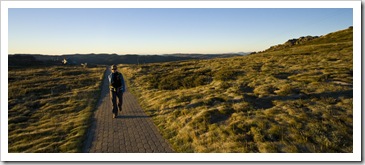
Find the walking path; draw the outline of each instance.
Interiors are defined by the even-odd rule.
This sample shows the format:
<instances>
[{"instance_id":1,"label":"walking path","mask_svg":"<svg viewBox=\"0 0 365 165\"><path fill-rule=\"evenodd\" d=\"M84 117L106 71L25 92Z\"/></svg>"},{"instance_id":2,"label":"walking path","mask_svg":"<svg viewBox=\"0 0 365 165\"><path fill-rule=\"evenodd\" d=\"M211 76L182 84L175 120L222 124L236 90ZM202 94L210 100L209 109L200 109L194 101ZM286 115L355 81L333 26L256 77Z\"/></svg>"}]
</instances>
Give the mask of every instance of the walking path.
<instances>
[{"instance_id":1,"label":"walking path","mask_svg":"<svg viewBox=\"0 0 365 165\"><path fill-rule=\"evenodd\" d=\"M111 102L109 97L108 80L107 75L110 75L110 69L106 70L102 86L101 97L97 105L97 109L94 115L91 128L90 128L84 145L83 152L110 153L152 153L156 152L165 153L174 152L168 141L163 138L149 116L144 112L133 95L127 90L124 94L122 112L118 112L118 118L112 119Z\"/></svg>"}]
</instances>

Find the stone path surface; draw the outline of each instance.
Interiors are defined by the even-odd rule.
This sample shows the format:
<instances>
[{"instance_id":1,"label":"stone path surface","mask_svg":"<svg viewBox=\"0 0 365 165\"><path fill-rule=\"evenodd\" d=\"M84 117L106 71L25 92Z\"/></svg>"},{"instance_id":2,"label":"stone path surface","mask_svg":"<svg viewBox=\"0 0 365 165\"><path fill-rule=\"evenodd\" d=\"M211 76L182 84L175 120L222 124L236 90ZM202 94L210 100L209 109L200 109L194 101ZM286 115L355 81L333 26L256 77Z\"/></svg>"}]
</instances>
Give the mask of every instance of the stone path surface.
<instances>
[{"instance_id":1,"label":"stone path surface","mask_svg":"<svg viewBox=\"0 0 365 165\"><path fill-rule=\"evenodd\" d=\"M167 140L163 138L151 118L142 110L135 97L128 91L128 87L124 94L123 101L122 112L118 112L118 118L112 119L111 104L109 96L108 81L107 77L110 73L109 69L106 70L102 86L101 98L98 100L97 109L94 113L94 115L91 128L90 128L83 148L83 152L102 153L167 153L174 152Z\"/></svg>"}]
</instances>

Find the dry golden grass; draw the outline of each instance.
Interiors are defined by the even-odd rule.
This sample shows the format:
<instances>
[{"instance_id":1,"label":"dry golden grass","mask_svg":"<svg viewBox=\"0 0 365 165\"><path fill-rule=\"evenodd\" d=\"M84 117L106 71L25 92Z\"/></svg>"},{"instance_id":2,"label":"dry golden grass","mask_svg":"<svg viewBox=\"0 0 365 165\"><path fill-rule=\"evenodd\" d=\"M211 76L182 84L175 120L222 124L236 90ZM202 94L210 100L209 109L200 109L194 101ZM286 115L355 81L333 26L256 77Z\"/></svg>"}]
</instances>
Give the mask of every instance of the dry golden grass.
<instances>
[{"instance_id":1,"label":"dry golden grass","mask_svg":"<svg viewBox=\"0 0 365 165\"><path fill-rule=\"evenodd\" d=\"M90 119L100 93L100 86L105 68L89 68L58 66L53 67L21 68L9 68L8 105L9 103L8 112L9 152L81 152L81 150Z\"/></svg>"},{"instance_id":2,"label":"dry golden grass","mask_svg":"<svg viewBox=\"0 0 365 165\"><path fill-rule=\"evenodd\" d=\"M121 69L146 112L151 115L162 133L171 143L177 152L352 152L352 73L352 47L352 28L330 34L300 45L278 50L270 50L255 54L241 57L194 61L174 62L143 65L123 65Z\"/></svg>"}]
</instances>

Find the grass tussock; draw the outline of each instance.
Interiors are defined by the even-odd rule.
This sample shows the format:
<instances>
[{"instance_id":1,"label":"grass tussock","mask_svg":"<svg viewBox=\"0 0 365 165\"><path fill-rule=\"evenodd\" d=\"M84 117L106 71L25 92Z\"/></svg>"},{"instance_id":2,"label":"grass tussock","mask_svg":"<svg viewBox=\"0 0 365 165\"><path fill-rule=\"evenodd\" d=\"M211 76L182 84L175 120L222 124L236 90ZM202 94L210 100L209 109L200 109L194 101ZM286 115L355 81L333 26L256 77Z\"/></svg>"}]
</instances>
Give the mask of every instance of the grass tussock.
<instances>
[{"instance_id":1,"label":"grass tussock","mask_svg":"<svg viewBox=\"0 0 365 165\"><path fill-rule=\"evenodd\" d=\"M353 71L352 36L352 28L329 34L298 45L282 49L269 50L251 55L231 58L141 65L122 65L122 71L127 78L131 87L138 96L141 104L147 113L151 115L162 133L171 143L177 152L320 152L352 152L352 83Z\"/></svg>"},{"instance_id":2,"label":"grass tussock","mask_svg":"<svg viewBox=\"0 0 365 165\"><path fill-rule=\"evenodd\" d=\"M52 67L40 67L34 68L30 67L22 68L9 68L8 103L8 112L9 152L81 152L81 150L92 112L100 95L100 86L105 68L87 68L58 66Z\"/></svg>"}]
</instances>

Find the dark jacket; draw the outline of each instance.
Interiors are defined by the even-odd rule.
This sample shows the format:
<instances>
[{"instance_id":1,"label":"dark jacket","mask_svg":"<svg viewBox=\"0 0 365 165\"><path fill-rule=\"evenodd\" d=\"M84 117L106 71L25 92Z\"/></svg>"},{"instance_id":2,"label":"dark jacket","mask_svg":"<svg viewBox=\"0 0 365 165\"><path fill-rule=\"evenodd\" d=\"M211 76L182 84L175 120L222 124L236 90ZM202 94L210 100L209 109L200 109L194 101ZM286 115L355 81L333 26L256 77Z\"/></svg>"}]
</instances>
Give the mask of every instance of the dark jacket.
<instances>
[{"instance_id":1,"label":"dark jacket","mask_svg":"<svg viewBox=\"0 0 365 165\"><path fill-rule=\"evenodd\" d=\"M119 80L121 85L120 89L121 89L122 92L125 92L125 84L123 76L120 72L114 72L116 73L112 73L108 76L109 82L109 87L112 91L114 89L113 85L119 82L114 82L113 75L113 74L117 74L116 77L117 75L117 80Z\"/></svg>"}]
</instances>

